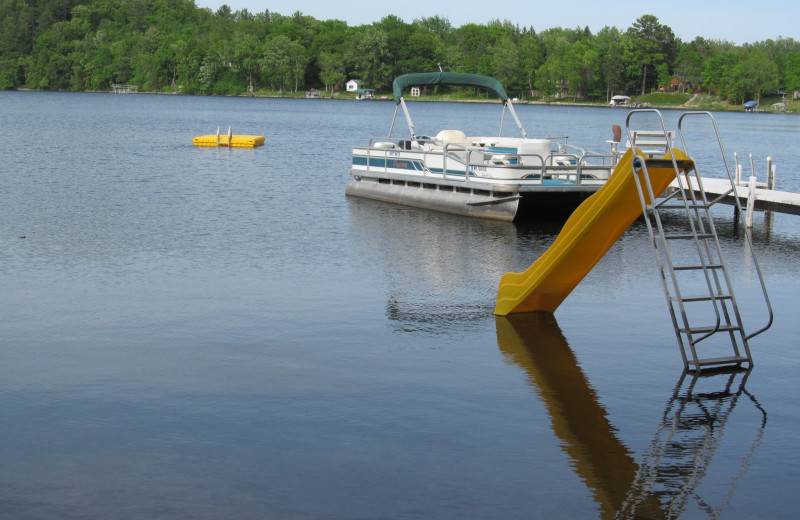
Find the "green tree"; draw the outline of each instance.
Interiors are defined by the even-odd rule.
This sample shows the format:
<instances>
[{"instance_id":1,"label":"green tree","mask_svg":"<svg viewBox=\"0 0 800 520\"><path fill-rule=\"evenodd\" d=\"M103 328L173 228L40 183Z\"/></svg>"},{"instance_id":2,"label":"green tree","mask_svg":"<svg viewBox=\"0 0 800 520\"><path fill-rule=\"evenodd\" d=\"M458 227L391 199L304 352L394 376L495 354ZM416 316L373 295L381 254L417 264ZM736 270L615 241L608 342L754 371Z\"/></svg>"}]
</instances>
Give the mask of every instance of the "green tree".
<instances>
[{"instance_id":1,"label":"green tree","mask_svg":"<svg viewBox=\"0 0 800 520\"><path fill-rule=\"evenodd\" d=\"M558 56L550 56L543 65L537 68L535 86L545 97L562 96L566 88L566 80L563 73L566 69Z\"/></svg>"},{"instance_id":2,"label":"green tree","mask_svg":"<svg viewBox=\"0 0 800 520\"><path fill-rule=\"evenodd\" d=\"M529 35L522 38L519 51L520 68L522 77L529 90L533 90L536 76L536 71L544 62L544 51L533 35Z\"/></svg>"},{"instance_id":3,"label":"green tree","mask_svg":"<svg viewBox=\"0 0 800 520\"><path fill-rule=\"evenodd\" d=\"M800 51L795 51L787 54L781 76L781 83L784 90L788 93L800 90Z\"/></svg>"},{"instance_id":4,"label":"green tree","mask_svg":"<svg viewBox=\"0 0 800 520\"><path fill-rule=\"evenodd\" d=\"M600 59L599 65L603 82L603 86L606 92L606 101L608 102L612 96L619 92L624 92L625 74L625 65L623 61L623 51L626 41L630 42L628 34L621 34L618 29L610 27L605 27L598 32L595 41L595 47Z\"/></svg>"},{"instance_id":5,"label":"green tree","mask_svg":"<svg viewBox=\"0 0 800 520\"><path fill-rule=\"evenodd\" d=\"M454 29L454 30L448 42L446 66L456 71L474 73L478 71L478 63L480 56L486 52L488 38L485 34L485 28L476 24L466 24Z\"/></svg>"},{"instance_id":6,"label":"green tree","mask_svg":"<svg viewBox=\"0 0 800 520\"><path fill-rule=\"evenodd\" d=\"M590 46L587 40L580 40L573 44L566 56L566 63L569 68L567 76L570 89L575 97L584 97L591 90L597 79L600 66L600 61L598 53L595 49Z\"/></svg>"},{"instance_id":7,"label":"green tree","mask_svg":"<svg viewBox=\"0 0 800 520\"><path fill-rule=\"evenodd\" d=\"M436 14L435 16L414 20L414 24L420 28L437 36L443 41L449 37L453 31L450 21L446 17L442 17Z\"/></svg>"},{"instance_id":8,"label":"green tree","mask_svg":"<svg viewBox=\"0 0 800 520\"><path fill-rule=\"evenodd\" d=\"M778 89L778 73L777 66L769 58L766 51L763 47L753 47L743 61L735 68L734 73L735 80L731 88L733 101L737 103L745 101L749 97L755 97L756 101L760 101L761 94L765 91Z\"/></svg>"},{"instance_id":9,"label":"green tree","mask_svg":"<svg viewBox=\"0 0 800 520\"><path fill-rule=\"evenodd\" d=\"M390 68L386 62L389 56L388 43L388 37L385 31L373 26L361 26L351 31L348 38L347 50L345 56L347 62L352 68L355 75L360 77L368 85L379 88L390 76Z\"/></svg>"},{"instance_id":10,"label":"green tree","mask_svg":"<svg viewBox=\"0 0 800 520\"><path fill-rule=\"evenodd\" d=\"M271 87L274 91L276 84L282 92L285 89L292 74L292 62L291 51L292 43L287 36L280 35L272 38L264 45L264 55L261 63L267 80L271 85Z\"/></svg>"},{"instance_id":11,"label":"green tree","mask_svg":"<svg viewBox=\"0 0 800 520\"><path fill-rule=\"evenodd\" d=\"M676 42L673 32L669 27L659 23L657 17L650 15L643 15L634 22L628 30L634 40L636 47L636 52L641 70L642 85L641 92L644 96L648 83L648 70L655 70L662 62L671 62L674 57Z\"/></svg>"},{"instance_id":12,"label":"green tree","mask_svg":"<svg viewBox=\"0 0 800 520\"><path fill-rule=\"evenodd\" d=\"M741 60L741 53L737 50L730 50L706 60L703 70L703 86L713 92L726 96L730 95L730 90L735 78L734 74L738 65Z\"/></svg>"},{"instance_id":13,"label":"green tree","mask_svg":"<svg viewBox=\"0 0 800 520\"><path fill-rule=\"evenodd\" d=\"M686 84L690 82L696 85L700 77L700 73L702 65L702 59L696 50L694 45L690 44L682 44L679 49L673 68L677 79L681 82L682 92L685 92Z\"/></svg>"},{"instance_id":14,"label":"green tree","mask_svg":"<svg viewBox=\"0 0 800 520\"><path fill-rule=\"evenodd\" d=\"M603 89L607 96L620 92L646 91L673 74L685 85L698 83L734 100L776 89L791 91L800 88L800 42L784 37L738 46L730 42L697 38L684 45L653 15L643 15L625 32L605 27L594 36L588 28L549 28L538 33L498 20L453 28L448 19L438 16L406 22L392 14L373 24L351 27L339 20L316 20L297 11L288 16L268 11L256 13L243 9L234 12L226 4L216 10L197 8L193 0L0 0L0 88L103 89L110 83L136 83L144 90L181 87L185 93L241 93L266 82L278 90L316 85L332 88L351 76L360 76L369 86L382 87L396 74L436 69L439 64L448 70L488 74L501 79L509 92L538 88L547 94L598 97Z\"/></svg>"},{"instance_id":15,"label":"green tree","mask_svg":"<svg viewBox=\"0 0 800 520\"><path fill-rule=\"evenodd\" d=\"M294 91L297 92L304 79L306 67L309 61L307 52L304 46L297 42L291 42L288 50L289 54L290 77L292 82L294 83Z\"/></svg>"},{"instance_id":16,"label":"green tree","mask_svg":"<svg viewBox=\"0 0 800 520\"><path fill-rule=\"evenodd\" d=\"M662 63L657 66L656 71L658 82L659 87L662 85L668 85L671 81L673 76L670 72L667 63Z\"/></svg>"},{"instance_id":17,"label":"green tree","mask_svg":"<svg viewBox=\"0 0 800 520\"><path fill-rule=\"evenodd\" d=\"M389 69L386 75L392 77L401 74L405 72L401 65L410 57L411 53L408 48L414 28L414 26L405 22L400 18L395 15L388 15L372 25L376 29L384 34L386 39L386 51L384 59L384 64L388 65Z\"/></svg>"},{"instance_id":18,"label":"green tree","mask_svg":"<svg viewBox=\"0 0 800 520\"><path fill-rule=\"evenodd\" d=\"M263 52L260 43L255 35L241 32L235 34L233 39L234 55L237 64L246 75L248 82L248 91L252 93L255 89L253 82L253 76L259 74L261 66L261 59Z\"/></svg>"},{"instance_id":19,"label":"green tree","mask_svg":"<svg viewBox=\"0 0 800 520\"><path fill-rule=\"evenodd\" d=\"M341 87L346 79L344 58L341 54L335 53L322 52L318 57L318 61L320 72L320 79L325 86L325 91L332 90L337 86Z\"/></svg>"},{"instance_id":20,"label":"green tree","mask_svg":"<svg viewBox=\"0 0 800 520\"><path fill-rule=\"evenodd\" d=\"M502 83L507 86L511 85L514 78L517 74L519 66L519 60L518 62L519 53L517 48L509 38L504 38L489 48L487 55L492 63L490 74Z\"/></svg>"},{"instance_id":21,"label":"green tree","mask_svg":"<svg viewBox=\"0 0 800 520\"><path fill-rule=\"evenodd\" d=\"M438 70L438 65L445 60L444 44L440 36L436 33L417 25L413 25L413 29L410 33L405 48L405 54L399 58L392 76L396 76L405 73Z\"/></svg>"}]
</instances>

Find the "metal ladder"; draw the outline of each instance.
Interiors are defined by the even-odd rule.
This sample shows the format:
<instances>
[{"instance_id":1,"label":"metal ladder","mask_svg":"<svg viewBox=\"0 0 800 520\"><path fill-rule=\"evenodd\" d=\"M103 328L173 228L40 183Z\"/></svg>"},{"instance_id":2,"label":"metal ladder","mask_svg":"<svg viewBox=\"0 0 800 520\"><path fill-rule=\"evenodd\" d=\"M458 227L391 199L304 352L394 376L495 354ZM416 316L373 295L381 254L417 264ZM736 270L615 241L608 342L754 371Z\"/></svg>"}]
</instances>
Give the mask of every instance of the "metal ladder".
<instances>
[{"instance_id":1,"label":"metal ladder","mask_svg":"<svg viewBox=\"0 0 800 520\"><path fill-rule=\"evenodd\" d=\"M736 212L741 223L742 210L715 120L709 112L686 112L679 117L678 132L684 153L686 145L682 126L685 116L706 115L711 119L721 151L731 188L727 193L709 201L703 188L700 172L693 160L676 158L672 145L672 134L667 132L661 113L656 110L638 110L630 113L626 121L629 144L635 151L633 174L636 182L644 217L659 267L665 294L685 369L698 371L712 367L754 365L748 340L769 328L773 315L763 278L753 249L749 230L745 229L746 248L750 254L758 276L769 316L767 325L750 335L746 334L711 213L712 206L730 194L734 195ZM674 191L659 200L653 191L647 167L674 168L676 179ZM661 129L644 132L631 130L631 117L646 112L655 113ZM701 341L704 355L699 355ZM646 142L640 138L646 135Z\"/></svg>"}]
</instances>

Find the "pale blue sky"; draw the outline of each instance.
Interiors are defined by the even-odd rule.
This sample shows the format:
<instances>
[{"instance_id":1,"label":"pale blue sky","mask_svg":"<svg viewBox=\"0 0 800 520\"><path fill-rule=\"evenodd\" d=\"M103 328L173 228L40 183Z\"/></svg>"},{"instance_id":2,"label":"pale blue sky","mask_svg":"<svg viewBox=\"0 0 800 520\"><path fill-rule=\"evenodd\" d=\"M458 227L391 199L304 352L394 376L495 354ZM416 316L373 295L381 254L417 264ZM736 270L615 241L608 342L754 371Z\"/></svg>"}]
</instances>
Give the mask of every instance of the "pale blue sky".
<instances>
[{"instance_id":1,"label":"pale blue sky","mask_svg":"<svg viewBox=\"0 0 800 520\"><path fill-rule=\"evenodd\" d=\"M738 44L788 37L800 40L800 8L795 0L775 0L763 3L739 0L720 1L672 0L665 2L646 2L637 7L637 2L613 0L551 0L547 2L515 0L490 1L464 0L415 1L393 2L338 0L306 0L302 2L268 2L256 0L195 0L197 7L208 7L214 10L226 3L233 11L244 8L256 14L267 9L287 16L298 10L319 20L340 19L351 25L370 24L392 13L407 22L420 18L438 15L448 18L454 27L469 23L485 24L493 19L507 20L522 27L532 27L537 31L555 27L571 28L588 26L593 33L605 26L614 26L624 31L642 14L653 14L684 41L690 41L697 36L731 41Z\"/></svg>"}]
</instances>

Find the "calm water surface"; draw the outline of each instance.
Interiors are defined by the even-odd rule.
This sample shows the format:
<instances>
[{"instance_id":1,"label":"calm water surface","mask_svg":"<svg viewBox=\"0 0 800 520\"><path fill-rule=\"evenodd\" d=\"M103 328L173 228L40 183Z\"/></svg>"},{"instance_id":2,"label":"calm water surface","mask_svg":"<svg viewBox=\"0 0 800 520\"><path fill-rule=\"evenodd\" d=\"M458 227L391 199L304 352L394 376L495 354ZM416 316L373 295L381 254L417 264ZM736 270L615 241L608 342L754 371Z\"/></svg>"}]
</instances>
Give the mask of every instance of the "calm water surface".
<instances>
[{"instance_id":1,"label":"calm water surface","mask_svg":"<svg viewBox=\"0 0 800 520\"><path fill-rule=\"evenodd\" d=\"M0 518L677 518L786 518L794 515L800 470L797 396L800 272L800 217L756 215L755 244L777 313L774 327L751 343L757 366L748 374L723 374L695 381L685 376L643 224L633 225L552 317L495 318L491 313L500 275L529 266L554 240L559 222L520 225L479 221L344 197L352 145L389 132L391 103L0 92L0 484ZM727 152L753 153L760 177L769 154L778 164L778 188L800 192L800 119L782 115L718 114ZM624 110L522 106L517 110L530 135L562 135L602 152L612 124L624 124ZM444 126L482 134L498 131L498 105L410 104L420 133L435 133ZM765 318L755 294L753 268L741 254L741 232L722 209L719 224L747 326L754 329ZM232 125L234 133L266 135L267 145L256 150L194 149L191 138ZM696 157L704 157L709 140L700 135L687 146ZM679 114L664 113L671 127Z\"/></svg>"}]
</instances>

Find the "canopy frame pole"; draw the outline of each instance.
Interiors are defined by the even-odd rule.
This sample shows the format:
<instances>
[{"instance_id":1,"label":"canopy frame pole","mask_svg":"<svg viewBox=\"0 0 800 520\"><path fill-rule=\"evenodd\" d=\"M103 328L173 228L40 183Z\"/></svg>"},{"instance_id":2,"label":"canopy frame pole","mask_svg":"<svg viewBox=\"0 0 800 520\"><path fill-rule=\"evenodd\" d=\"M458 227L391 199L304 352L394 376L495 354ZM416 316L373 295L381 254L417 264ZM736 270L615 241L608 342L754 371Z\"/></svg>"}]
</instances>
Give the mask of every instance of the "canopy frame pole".
<instances>
[{"instance_id":1,"label":"canopy frame pole","mask_svg":"<svg viewBox=\"0 0 800 520\"><path fill-rule=\"evenodd\" d=\"M416 140L416 136L414 126L410 115L403 97L400 97L399 101L401 106L402 106L406 121L409 128L412 140Z\"/></svg>"},{"instance_id":2,"label":"canopy frame pole","mask_svg":"<svg viewBox=\"0 0 800 520\"><path fill-rule=\"evenodd\" d=\"M504 100L504 107L507 106L520 131L524 138L528 137L526 132L513 107L513 105L509 99ZM501 128L501 136L502 134L502 126ZM503 114L505 114L505 108Z\"/></svg>"},{"instance_id":3,"label":"canopy frame pole","mask_svg":"<svg viewBox=\"0 0 800 520\"><path fill-rule=\"evenodd\" d=\"M397 105L396 105L390 128L388 135L388 137L392 137L394 127L397 116L397 114L399 106Z\"/></svg>"}]
</instances>

